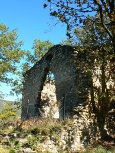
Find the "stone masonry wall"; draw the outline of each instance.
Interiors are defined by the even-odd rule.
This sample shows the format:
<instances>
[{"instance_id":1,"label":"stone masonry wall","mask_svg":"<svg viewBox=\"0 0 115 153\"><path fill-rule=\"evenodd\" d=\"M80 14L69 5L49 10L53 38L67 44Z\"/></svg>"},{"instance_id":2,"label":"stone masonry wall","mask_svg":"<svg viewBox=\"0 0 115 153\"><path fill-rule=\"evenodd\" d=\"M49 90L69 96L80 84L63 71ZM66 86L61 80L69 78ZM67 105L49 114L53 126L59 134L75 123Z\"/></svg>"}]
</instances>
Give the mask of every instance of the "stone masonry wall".
<instances>
[{"instance_id":1,"label":"stone masonry wall","mask_svg":"<svg viewBox=\"0 0 115 153\"><path fill-rule=\"evenodd\" d=\"M74 62L76 59L77 52L75 47L67 46L55 45L57 46L52 47L44 57L39 61L28 71L26 73L24 77L23 99L22 102L22 119L26 119L30 117L36 116L40 116L41 100L41 92L43 88L43 84L46 78L47 73L50 71L54 74L56 91L56 96L57 102L61 102L61 107L59 113L59 117L62 118L69 116L72 116L74 107L76 107L80 101L81 104L82 100L79 97L77 90L76 78L79 78L77 72L77 68Z\"/></svg>"}]
</instances>

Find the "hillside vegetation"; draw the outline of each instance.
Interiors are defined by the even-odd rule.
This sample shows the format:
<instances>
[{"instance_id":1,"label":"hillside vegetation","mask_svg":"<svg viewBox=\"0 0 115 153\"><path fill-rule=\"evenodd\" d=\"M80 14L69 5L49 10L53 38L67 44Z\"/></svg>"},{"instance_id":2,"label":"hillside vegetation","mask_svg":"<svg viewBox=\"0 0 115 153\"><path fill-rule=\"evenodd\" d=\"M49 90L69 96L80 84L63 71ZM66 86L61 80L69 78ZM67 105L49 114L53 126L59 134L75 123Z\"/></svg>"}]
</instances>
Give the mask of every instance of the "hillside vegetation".
<instances>
[{"instance_id":1,"label":"hillside vegetation","mask_svg":"<svg viewBox=\"0 0 115 153\"><path fill-rule=\"evenodd\" d=\"M73 120L67 119L69 120L61 121L57 120L34 118L33 120L32 118L28 120L23 122L19 119L16 119L12 121L7 122L4 124L0 124L0 153L24 153L22 152L29 153L39 153L43 152L52 153L74 153L78 152L87 153L114 153L115 151L114 143L113 142L99 141L100 140L96 141L93 142L85 148L79 145L77 145L78 151L74 151L74 147L72 147L72 137L74 133L72 133L72 129L75 132L76 131L72 128L74 127ZM69 133L70 139L67 138L67 133Z\"/></svg>"}]
</instances>

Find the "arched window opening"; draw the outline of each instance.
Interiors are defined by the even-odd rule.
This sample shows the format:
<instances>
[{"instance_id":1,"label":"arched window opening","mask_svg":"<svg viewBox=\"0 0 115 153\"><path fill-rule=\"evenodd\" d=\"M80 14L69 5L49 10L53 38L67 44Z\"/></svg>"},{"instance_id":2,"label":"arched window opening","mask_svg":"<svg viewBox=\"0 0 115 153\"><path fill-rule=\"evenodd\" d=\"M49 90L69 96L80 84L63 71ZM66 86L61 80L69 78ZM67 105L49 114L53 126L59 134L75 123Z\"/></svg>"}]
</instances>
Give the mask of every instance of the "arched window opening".
<instances>
[{"instance_id":1,"label":"arched window opening","mask_svg":"<svg viewBox=\"0 0 115 153\"><path fill-rule=\"evenodd\" d=\"M41 103L40 113L43 118L48 118L46 117L53 118L59 118L59 110L57 104L56 92L55 81L54 75L50 70L49 73L48 71L44 82L43 83L43 87L41 93L41 99L40 103Z\"/></svg>"}]
</instances>

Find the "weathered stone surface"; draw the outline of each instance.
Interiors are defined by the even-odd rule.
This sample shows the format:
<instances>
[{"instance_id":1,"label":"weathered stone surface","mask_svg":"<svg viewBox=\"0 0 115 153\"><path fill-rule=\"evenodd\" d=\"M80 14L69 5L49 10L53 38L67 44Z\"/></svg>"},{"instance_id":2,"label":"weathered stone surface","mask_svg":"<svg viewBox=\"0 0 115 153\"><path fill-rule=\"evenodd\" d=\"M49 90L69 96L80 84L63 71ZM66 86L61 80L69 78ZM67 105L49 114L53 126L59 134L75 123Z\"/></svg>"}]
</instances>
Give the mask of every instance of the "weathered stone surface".
<instances>
[{"instance_id":1,"label":"weathered stone surface","mask_svg":"<svg viewBox=\"0 0 115 153\"><path fill-rule=\"evenodd\" d=\"M55 84L54 80L47 81L47 79L44 84L43 89L41 92L41 106L42 104L40 111L40 115L45 118L59 118L59 109L57 105L56 92Z\"/></svg>"},{"instance_id":2,"label":"weathered stone surface","mask_svg":"<svg viewBox=\"0 0 115 153\"><path fill-rule=\"evenodd\" d=\"M82 73L78 72L77 67L75 61L76 61L77 53L76 49L74 47L68 46L57 45L53 47L52 47L46 55L39 61L28 71L26 73L24 77L23 102L22 100L22 119L26 119L30 117L36 116L40 116L41 104L42 100L41 99L41 94L43 87L45 79L46 81L46 76L50 70L54 74L55 82L56 94L56 98L57 102L60 102L61 106L59 112L59 118L69 117L73 115L73 109L80 103L84 103L84 100L79 93L83 82L82 81L82 80L86 79L82 77ZM80 82L79 86L78 87L79 80ZM86 92L85 95L86 97Z\"/></svg>"},{"instance_id":3,"label":"weathered stone surface","mask_svg":"<svg viewBox=\"0 0 115 153\"><path fill-rule=\"evenodd\" d=\"M24 148L22 149L24 153L37 153L34 151L30 148Z\"/></svg>"}]
</instances>

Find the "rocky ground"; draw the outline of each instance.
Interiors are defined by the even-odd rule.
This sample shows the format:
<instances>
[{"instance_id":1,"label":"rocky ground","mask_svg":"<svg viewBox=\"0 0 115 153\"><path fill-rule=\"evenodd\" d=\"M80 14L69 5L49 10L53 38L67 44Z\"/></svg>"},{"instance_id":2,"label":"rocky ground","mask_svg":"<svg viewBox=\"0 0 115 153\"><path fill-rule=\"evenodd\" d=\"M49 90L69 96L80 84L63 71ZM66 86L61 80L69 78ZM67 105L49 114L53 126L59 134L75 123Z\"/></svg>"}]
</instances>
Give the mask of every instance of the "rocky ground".
<instances>
[{"instance_id":1,"label":"rocky ground","mask_svg":"<svg viewBox=\"0 0 115 153\"><path fill-rule=\"evenodd\" d=\"M22 122L20 119L11 120L4 123L0 122L0 153L43 153L41 152L48 153L75 153L79 152L90 153L115 153L115 145L113 141L109 142L104 141L100 140L100 134L98 130L98 129L94 123L95 116L94 114L90 112L90 108L88 104L79 104L75 110L74 110L76 115L74 115L73 119L67 119L63 121L59 121L59 106L58 108L55 92L55 83L50 81L50 83L45 83L43 89L41 93L41 118L32 118L28 120ZM108 124L106 125L106 129L111 129L110 134L114 137L114 124L112 117L114 116L110 114L110 117L108 117L108 121L110 121L106 123L111 123L113 124ZM113 126L112 128L110 127Z\"/></svg>"},{"instance_id":2,"label":"rocky ground","mask_svg":"<svg viewBox=\"0 0 115 153\"><path fill-rule=\"evenodd\" d=\"M79 152L90 153L114 153L115 151L114 143L112 142L103 142L98 140L93 141L92 137L90 144L88 140L90 136L86 137L87 135L87 131L88 130L84 131L84 137L80 130L79 131L75 121L76 120L69 120L61 121L46 119L41 119L35 118L22 122L19 119L15 122L10 122L5 124L5 125L1 124L0 133L0 153L39 153L43 152L52 153L75 153Z\"/></svg>"}]
</instances>

